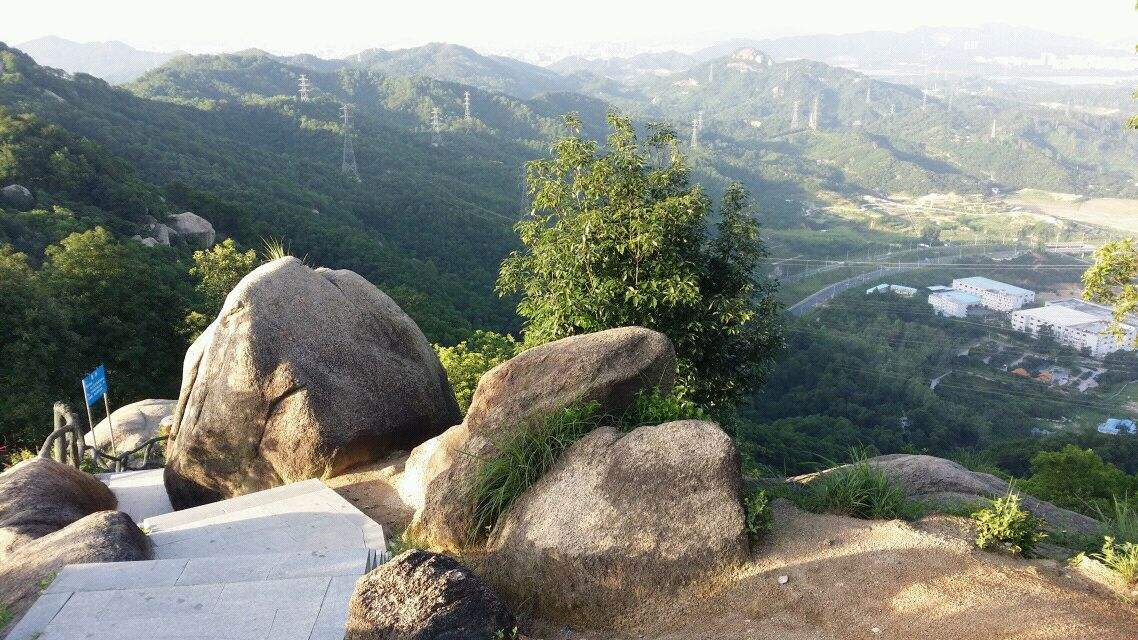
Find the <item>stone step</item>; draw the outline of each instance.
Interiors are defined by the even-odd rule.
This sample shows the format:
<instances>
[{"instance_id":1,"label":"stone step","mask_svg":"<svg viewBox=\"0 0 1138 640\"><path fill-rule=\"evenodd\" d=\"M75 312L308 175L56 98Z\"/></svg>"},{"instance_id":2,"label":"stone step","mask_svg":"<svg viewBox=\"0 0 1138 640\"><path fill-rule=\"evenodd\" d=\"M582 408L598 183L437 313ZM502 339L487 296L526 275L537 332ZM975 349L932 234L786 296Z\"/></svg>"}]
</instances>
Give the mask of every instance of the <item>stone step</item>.
<instances>
[{"instance_id":1,"label":"stone step","mask_svg":"<svg viewBox=\"0 0 1138 640\"><path fill-rule=\"evenodd\" d=\"M283 486L182 511L147 518L141 523L154 545L154 557L158 559L202 557L224 557L342 549L385 549L386 545L382 528L321 481L314 479Z\"/></svg>"},{"instance_id":2,"label":"stone step","mask_svg":"<svg viewBox=\"0 0 1138 640\"><path fill-rule=\"evenodd\" d=\"M338 549L333 551L220 558L167 559L135 562L78 564L65 567L9 635L7 640L119 638L219 638L280 640L284 639L319 640L343 638L349 600L357 578L389 558L388 553L361 549Z\"/></svg>"},{"instance_id":3,"label":"stone step","mask_svg":"<svg viewBox=\"0 0 1138 640\"><path fill-rule=\"evenodd\" d=\"M173 512L163 480L163 469L146 470L99 474L96 476L109 487L118 500L118 510L125 512L136 522L141 522L147 518Z\"/></svg>"}]
</instances>

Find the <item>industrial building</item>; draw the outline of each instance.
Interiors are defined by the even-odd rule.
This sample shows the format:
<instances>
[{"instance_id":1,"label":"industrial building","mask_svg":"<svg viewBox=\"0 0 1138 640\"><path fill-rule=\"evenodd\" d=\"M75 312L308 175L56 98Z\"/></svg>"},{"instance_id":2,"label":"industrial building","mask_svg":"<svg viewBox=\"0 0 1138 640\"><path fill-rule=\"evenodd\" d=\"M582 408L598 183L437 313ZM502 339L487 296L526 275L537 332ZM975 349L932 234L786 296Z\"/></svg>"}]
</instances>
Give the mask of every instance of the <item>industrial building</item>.
<instances>
[{"instance_id":1,"label":"industrial building","mask_svg":"<svg viewBox=\"0 0 1138 640\"><path fill-rule=\"evenodd\" d=\"M999 311L1011 311L1022 308L1026 304L1035 301L1035 292L1008 284L983 277L956 278L952 282L952 289L976 296L980 299L980 306Z\"/></svg>"},{"instance_id":2,"label":"industrial building","mask_svg":"<svg viewBox=\"0 0 1138 640\"><path fill-rule=\"evenodd\" d=\"M1119 350L1134 350L1138 328L1127 321L1120 326L1121 335L1109 330L1114 316L1112 310L1105 306L1072 298L1053 301L1042 307L1013 311L1009 316L1013 328L1036 337L1044 327L1049 327L1056 340L1060 343L1080 350L1087 349L1093 357L1099 358Z\"/></svg>"},{"instance_id":3,"label":"industrial building","mask_svg":"<svg viewBox=\"0 0 1138 640\"><path fill-rule=\"evenodd\" d=\"M917 292L916 288L893 284L883 283L866 290L866 294L890 292L900 296L910 298L914 296Z\"/></svg>"},{"instance_id":4,"label":"industrial building","mask_svg":"<svg viewBox=\"0 0 1138 640\"><path fill-rule=\"evenodd\" d=\"M931 292L927 300L933 308L935 313L948 317L966 317L970 307L981 305L981 299L977 296L957 290Z\"/></svg>"}]
</instances>

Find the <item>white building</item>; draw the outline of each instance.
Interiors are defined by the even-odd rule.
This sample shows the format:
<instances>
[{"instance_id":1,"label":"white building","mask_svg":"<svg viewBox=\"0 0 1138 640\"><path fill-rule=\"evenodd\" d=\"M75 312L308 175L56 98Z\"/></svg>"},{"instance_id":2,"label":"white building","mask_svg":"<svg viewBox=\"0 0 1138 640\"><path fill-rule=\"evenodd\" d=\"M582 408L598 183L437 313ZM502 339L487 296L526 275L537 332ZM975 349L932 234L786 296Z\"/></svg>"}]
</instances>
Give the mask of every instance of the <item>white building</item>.
<instances>
[{"instance_id":1,"label":"white building","mask_svg":"<svg viewBox=\"0 0 1138 640\"><path fill-rule=\"evenodd\" d=\"M900 296L910 298L917 294L917 289L910 287L899 285L884 283L866 290L867 295L878 293L891 292Z\"/></svg>"},{"instance_id":2,"label":"white building","mask_svg":"<svg viewBox=\"0 0 1138 640\"><path fill-rule=\"evenodd\" d=\"M952 288L979 297L982 306L999 311L1010 311L1018 309L1035 300L1035 293L1032 291L983 277L969 277L952 280Z\"/></svg>"},{"instance_id":3,"label":"white building","mask_svg":"<svg viewBox=\"0 0 1138 640\"><path fill-rule=\"evenodd\" d=\"M928 302L933 308L935 313L948 317L966 317L969 308L980 305L981 299L977 296L960 291L951 290L934 292L929 295Z\"/></svg>"},{"instance_id":4,"label":"white building","mask_svg":"<svg viewBox=\"0 0 1138 640\"><path fill-rule=\"evenodd\" d=\"M1078 349L1087 349L1093 357L1100 358L1117 350L1134 350L1138 329L1132 323L1121 324L1121 336L1109 331L1113 316L1109 307L1076 299L1064 299L1053 301L1042 307L1014 311L1009 315L1013 328L1037 337L1041 329L1047 325L1059 343Z\"/></svg>"}]
</instances>

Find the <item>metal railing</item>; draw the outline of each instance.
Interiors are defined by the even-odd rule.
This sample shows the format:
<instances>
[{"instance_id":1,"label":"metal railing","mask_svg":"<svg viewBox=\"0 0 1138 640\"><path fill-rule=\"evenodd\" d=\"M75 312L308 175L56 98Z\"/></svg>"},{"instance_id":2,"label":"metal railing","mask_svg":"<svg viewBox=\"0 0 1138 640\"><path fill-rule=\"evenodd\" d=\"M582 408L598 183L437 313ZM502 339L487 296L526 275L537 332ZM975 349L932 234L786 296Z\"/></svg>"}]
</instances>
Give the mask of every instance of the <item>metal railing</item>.
<instances>
[{"instance_id":1,"label":"metal railing","mask_svg":"<svg viewBox=\"0 0 1138 640\"><path fill-rule=\"evenodd\" d=\"M68 405L58 401L53 407L53 431L48 435L40 449L39 456L52 459L81 469L90 451L90 461L96 472L116 472L130 470L146 469L157 463L162 444L169 438L165 435L155 436L143 442L131 450L119 453L107 453L96 447L88 447L84 438L83 428ZM136 455L142 452L141 459Z\"/></svg>"}]
</instances>

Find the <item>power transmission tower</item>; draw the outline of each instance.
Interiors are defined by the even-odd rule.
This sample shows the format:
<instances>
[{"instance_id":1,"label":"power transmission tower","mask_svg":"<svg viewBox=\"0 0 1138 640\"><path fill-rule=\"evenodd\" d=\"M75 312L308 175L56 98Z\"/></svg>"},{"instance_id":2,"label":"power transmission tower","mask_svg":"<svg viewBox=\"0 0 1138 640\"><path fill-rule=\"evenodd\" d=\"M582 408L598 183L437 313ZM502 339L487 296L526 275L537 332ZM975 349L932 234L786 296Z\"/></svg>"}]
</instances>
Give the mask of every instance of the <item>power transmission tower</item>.
<instances>
[{"instance_id":1,"label":"power transmission tower","mask_svg":"<svg viewBox=\"0 0 1138 640\"><path fill-rule=\"evenodd\" d=\"M472 122L470 95L470 91L464 91L464 120L468 123Z\"/></svg>"},{"instance_id":2,"label":"power transmission tower","mask_svg":"<svg viewBox=\"0 0 1138 640\"><path fill-rule=\"evenodd\" d=\"M890 112L891 116L896 114L896 104L891 102L890 107Z\"/></svg>"},{"instance_id":3,"label":"power transmission tower","mask_svg":"<svg viewBox=\"0 0 1138 640\"><path fill-rule=\"evenodd\" d=\"M997 126L995 118L992 119L990 131L990 137L989 135L990 140L995 140L997 136Z\"/></svg>"},{"instance_id":4,"label":"power transmission tower","mask_svg":"<svg viewBox=\"0 0 1138 640\"><path fill-rule=\"evenodd\" d=\"M865 101L866 105L871 105L872 103L871 90L872 86L870 85L866 87L866 92Z\"/></svg>"},{"instance_id":5,"label":"power transmission tower","mask_svg":"<svg viewBox=\"0 0 1138 640\"><path fill-rule=\"evenodd\" d=\"M709 85L714 83L715 73L715 68L714 64L709 66L708 81Z\"/></svg>"},{"instance_id":6,"label":"power transmission tower","mask_svg":"<svg viewBox=\"0 0 1138 640\"><path fill-rule=\"evenodd\" d=\"M819 96L815 95L812 104L811 112L810 113L808 123L809 128L813 131L817 131L819 124Z\"/></svg>"},{"instance_id":7,"label":"power transmission tower","mask_svg":"<svg viewBox=\"0 0 1138 640\"><path fill-rule=\"evenodd\" d=\"M926 89L922 89L922 102L921 109L923 110L927 109L928 103L928 94Z\"/></svg>"},{"instance_id":8,"label":"power transmission tower","mask_svg":"<svg viewBox=\"0 0 1138 640\"><path fill-rule=\"evenodd\" d=\"M697 116L693 117L692 124L691 143L691 149L695 150L699 148L699 135L702 124L702 116L703 112L701 111Z\"/></svg>"},{"instance_id":9,"label":"power transmission tower","mask_svg":"<svg viewBox=\"0 0 1138 640\"><path fill-rule=\"evenodd\" d=\"M437 147L441 146L441 126L438 107L432 107L431 116L432 137L431 142L432 146Z\"/></svg>"},{"instance_id":10,"label":"power transmission tower","mask_svg":"<svg viewBox=\"0 0 1138 640\"><path fill-rule=\"evenodd\" d=\"M303 102L309 101L309 94L311 86L307 77L302 73L299 78L298 87L299 98Z\"/></svg>"},{"instance_id":11,"label":"power transmission tower","mask_svg":"<svg viewBox=\"0 0 1138 640\"><path fill-rule=\"evenodd\" d=\"M342 173L353 178L359 183L361 180L354 151L351 107L346 103L342 103L341 110L341 117L343 125L343 146Z\"/></svg>"},{"instance_id":12,"label":"power transmission tower","mask_svg":"<svg viewBox=\"0 0 1138 640\"><path fill-rule=\"evenodd\" d=\"M797 129L799 125L800 100L795 100L793 107L791 121L791 126L790 124L792 130Z\"/></svg>"}]
</instances>

